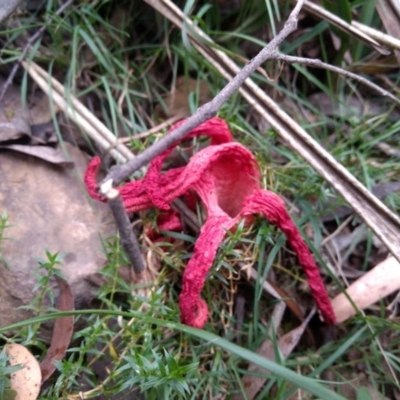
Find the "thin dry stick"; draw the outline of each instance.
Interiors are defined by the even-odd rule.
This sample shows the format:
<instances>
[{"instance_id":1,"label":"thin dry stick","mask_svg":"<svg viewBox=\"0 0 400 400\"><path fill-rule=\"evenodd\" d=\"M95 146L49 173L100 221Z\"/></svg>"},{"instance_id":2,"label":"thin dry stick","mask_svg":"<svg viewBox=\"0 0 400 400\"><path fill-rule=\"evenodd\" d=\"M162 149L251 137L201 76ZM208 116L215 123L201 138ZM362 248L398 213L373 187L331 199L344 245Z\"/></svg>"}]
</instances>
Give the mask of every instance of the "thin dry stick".
<instances>
[{"instance_id":1,"label":"thin dry stick","mask_svg":"<svg viewBox=\"0 0 400 400\"><path fill-rule=\"evenodd\" d=\"M14 65L12 70L2 88L0 95L0 101L2 100L8 88L12 83L15 76L21 63L24 59L27 53L35 41L41 36L48 26L50 24L53 22L53 18L49 18L39 30L29 38L22 52L17 61ZM75 1L73 0L69 0L62 4L56 12L55 15L59 15Z\"/></svg>"},{"instance_id":2,"label":"thin dry stick","mask_svg":"<svg viewBox=\"0 0 400 400\"><path fill-rule=\"evenodd\" d=\"M141 139L160 132L161 131L166 128L169 127L180 119L184 117L184 115L179 114L181 115L174 116L170 118L158 125L146 131L137 134L130 137L122 138L118 139L119 144L120 143L128 143L132 141L133 140ZM128 121L124 121L132 128L132 124Z\"/></svg>"},{"instance_id":3,"label":"thin dry stick","mask_svg":"<svg viewBox=\"0 0 400 400\"><path fill-rule=\"evenodd\" d=\"M364 85L374 90L378 93L383 96L389 97L392 101L399 105L400 105L400 99L395 96L391 93L363 77L339 67L334 66L326 63L318 59L310 59L301 57L291 56L280 54L275 54L270 58L286 62L291 64L295 63L311 67L323 69L328 70L349 78L355 80Z\"/></svg>"},{"instance_id":4,"label":"thin dry stick","mask_svg":"<svg viewBox=\"0 0 400 400\"><path fill-rule=\"evenodd\" d=\"M118 190L108 186L109 185L102 185L101 190L107 199L120 234L121 242L123 248L136 274L140 274L145 268L145 266L138 242L131 227L130 221L123 203L123 201Z\"/></svg>"},{"instance_id":5,"label":"thin dry stick","mask_svg":"<svg viewBox=\"0 0 400 400\"><path fill-rule=\"evenodd\" d=\"M389 0L390 3L392 7L396 13L399 18L400 18L400 5L398 1L396 0Z\"/></svg>"},{"instance_id":6,"label":"thin dry stick","mask_svg":"<svg viewBox=\"0 0 400 400\"><path fill-rule=\"evenodd\" d=\"M356 37L357 39L374 48L375 50L384 55L389 55L390 51L384 47L377 41L361 30L351 24L348 23L336 15L330 12L321 6L312 2L312 1L307 0L304 5L304 9L320 18L321 18L334 25L348 34Z\"/></svg>"},{"instance_id":7,"label":"thin dry stick","mask_svg":"<svg viewBox=\"0 0 400 400\"><path fill-rule=\"evenodd\" d=\"M352 25L367 34L374 39L393 49L395 49L400 50L400 40L397 38L385 33L360 23L357 21L352 21Z\"/></svg>"},{"instance_id":8,"label":"thin dry stick","mask_svg":"<svg viewBox=\"0 0 400 400\"><path fill-rule=\"evenodd\" d=\"M195 213L191 210L188 207L183 201L179 199L175 199L173 202L172 207L180 212L183 218L184 218L184 222L197 234L199 234L200 230L198 219Z\"/></svg>"},{"instance_id":9,"label":"thin dry stick","mask_svg":"<svg viewBox=\"0 0 400 400\"><path fill-rule=\"evenodd\" d=\"M137 157L126 164L116 168L109 173L104 181L112 180L114 185L118 185L125 180L134 172L148 163L154 158L182 138L193 129L214 116L222 106L241 86L248 77L262 64L276 55L276 49L288 35L297 29L298 15L300 12L305 0L298 0L297 4L289 16L283 28L271 42L262 49L258 55L251 60L244 67L219 93L214 99L202 106L180 126L141 153Z\"/></svg>"}]
</instances>

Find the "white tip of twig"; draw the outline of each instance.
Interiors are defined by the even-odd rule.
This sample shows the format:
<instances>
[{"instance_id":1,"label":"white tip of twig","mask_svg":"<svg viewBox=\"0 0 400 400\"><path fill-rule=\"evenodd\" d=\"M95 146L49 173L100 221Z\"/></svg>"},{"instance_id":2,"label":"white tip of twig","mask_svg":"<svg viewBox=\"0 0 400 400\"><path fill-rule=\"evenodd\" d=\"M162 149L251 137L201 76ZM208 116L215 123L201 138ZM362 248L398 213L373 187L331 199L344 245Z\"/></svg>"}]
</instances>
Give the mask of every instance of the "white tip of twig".
<instances>
[{"instance_id":1,"label":"white tip of twig","mask_svg":"<svg viewBox=\"0 0 400 400\"><path fill-rule=\"evenodd\" d=\"M109 200L113 200L119 196L119 191L113 187L113 180L111 179L109 179L100 186L100 192Z\"/></svg>"},{"instance_id":2,"label":"white tip of twig","mask_svg":"<svg viewBox=\"0 0 400 400\"><path fill-rule=\"evenodd\" d=\"M352 300L356 307L360 310L364 309L384 298L395 291L400 289L400 263L394 257L390 256L349 286L346 290L347 294ZM336 297L332 300L332 304L336 317L338 323L343 322L352 316L356 314L357 311L343 292Z\"/></svg>"}]
</instances>

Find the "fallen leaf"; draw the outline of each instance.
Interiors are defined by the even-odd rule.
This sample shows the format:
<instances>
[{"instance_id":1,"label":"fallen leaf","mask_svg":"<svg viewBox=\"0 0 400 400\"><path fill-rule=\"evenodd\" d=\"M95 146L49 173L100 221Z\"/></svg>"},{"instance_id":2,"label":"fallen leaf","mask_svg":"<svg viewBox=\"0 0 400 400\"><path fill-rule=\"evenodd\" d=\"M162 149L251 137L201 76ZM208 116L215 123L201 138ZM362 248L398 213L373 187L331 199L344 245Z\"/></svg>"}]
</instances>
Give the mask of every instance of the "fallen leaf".
<instances>
[{"instance_id":1,"label":"fallen leaf","mask_svg":"<svg viewBox=\"0 0 400 400\"><path fill-rule=\"evenodd\" d=\"M42 384L52 375L56 368L54 362L62 360L69 345L73 333L74 321L74 316L67 316L56 319L54 326L51 344L44 358L40 364L40 367L42 375ZM71 289L66 280L56 275L55 278L60 290L57 307L61 311L70 311L74 310L74 298Z\"/></svg>"},{"instance_id":2,"label":"fallen leaf","mask_svg":"<svg viewBox=\"0 0 400 400\"><path fill-rule=\"evenodd\" d=\"M242 379L242 384L246 393L246 397L239 393L233 396L232 400L241 400L245 398L249 400L253 399L264 385L268 377L256 376L266 372L265 370L253 364L249 364L248 371L252 373L251 375L245 375ZM304 332L307 327L310 320L315 313L315 309L313 309L301 325L278 339L277 344L279 350L283 358L287 358L292 352L297 345ZM276 348L274 342L267 338L257 350L256 353L270 360L275 361Z\"/></svg>"},{"instance_id":3,"label":"fallen leaf","mask_svg":"<svg viewBox=\"0 0 400 400\"><path fill-rule=\"evenodd\" d=\"M21 98L21 89L15 85L11 85L7 92L7 96L0 101L0 148L5 148L23 153L32 155L54 164L71 167L72 163L68 160L60 147L54 147L57 141L52 120L52 114L47 96L42 97L31 109L22 105ZM0 78L0 88L4 82Z\"/></svg>"},{"instance_id":4,"label":"fallen leaf","mask_svg":"<svg viewBox=\"0 0 400 400\"><path fill-rule=\"evenodd\" d=\"M63 152L60 147L55 148L47 146L35 146L29 145L11 144L9 145L0 145L0 149L5 149L17 151L21 153L30 155L38 158L48 162L54 164L68 168L73 168L73 162L69 161L65 156Z\"/></svg>"},{"instance_id":5,"label":"fallen leaf","mask_svg":"<svg viewBox=\"0 0 400 400\"><path fill-rule=\"evenodd\" d=\"M52 120L54 114L57 114L60 110L58 106L54 103L50 105L50 99L45 95L39 95L36 97L42 96L32 106L28 113L29 121L32 126L42 125L47 123Z\"/></svg>"},{"instance_id":6,"label":"fallen leaf","mask_svg":"<svg viewBox=\"0 0 400 400\"><path fill-rule=\"evenodd\" d=\"M48 122L34 125L31 125L31 131L32 137L31 135L32 144L36 144L49 145L55 146L58 144L58 140L56 136L54 126L52 121Z\"/></svg>"},{"instance_id":7,"label":"fallen leaf","mask_svg":"<svg viewBox=\"0 0 400 400\"><path fill-rule=\"evenodd\" d=\"M21 104L21 89L13 84L8 88L7 95L0 102L0 142L15 140L25 137L29 137L31 135L30 126L27 115ZM0 78L0 88L4 85L5 81L4 79Z\"/></svg>"},{"instance_id":8,"label":"fallen leaf","mask_svg":"<svg viewBox=\"0 0 400 400\"><path fill-rule=\"evenodd\" d=\"M295 300L294 300L281 288L276 284L275 283L268 280L269 284L274 288L288 308L292 311L295 316L302 322L304 319L303 313L298 305Z\"/></svg>"},{"instance_id":9,"label":"fallen leaf","mask_svg":"<svg viewBox=\"0 0 400 400\"><path fill-rule=\"evenodd\" d=\"M176 80L173 90L165 97L165 104L158 104L155 109L156 115L163 117L169 117L178 116L183 117L190 114L189 99L190 93L199 93L199 105L206 103L210 98L210 91L206 83L203 81L198 82L197 80L183 76L179 76Z\"/></svg>"},{"instance_id":10,"label":"fallen leaf","mask_svg":"<svg viewBox=\"0 0 400 400\"><path fill-rule=\"evenodd\" d=\"M10 359L10 366L20 365L19 364L24 366L24 368L11 374L11 388L17 392L16 400L36 400L39 394L41 386L41 372L39 364L35 357L30 352L26 347L20 344L6 344L6 350L7 354Z\"/></svg>"}]
</instances>

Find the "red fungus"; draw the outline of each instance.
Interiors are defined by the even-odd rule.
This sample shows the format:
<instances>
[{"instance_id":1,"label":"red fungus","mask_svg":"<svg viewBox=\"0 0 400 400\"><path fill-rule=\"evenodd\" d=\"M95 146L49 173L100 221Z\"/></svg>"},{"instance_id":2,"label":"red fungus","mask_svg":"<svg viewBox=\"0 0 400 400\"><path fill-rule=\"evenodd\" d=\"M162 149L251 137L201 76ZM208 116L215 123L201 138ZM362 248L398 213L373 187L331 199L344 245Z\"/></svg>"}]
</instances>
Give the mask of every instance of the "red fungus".
<instances>
[{"instance_id":1,"label":"red fungus","mask_svg":"<svg viewBox=\"0 0 400 400\"><path fill-rule=\"evenodd\" d=\"M143 180L130 182L119 189L128 213L155 207L165 211L158 223L179 230L176 215L170 208L172 201L183 195L188 195L192 190L198 194L207 212L207 217L194 248L194 253L185 270L183 277L183 287L180 296L181 321L188 325L199 328L204 327L208 318L208 306L201 297L201 292L217 251L227 231L234 230L240 220L244 219L246 224L251 224L255 214L260 214L284 233L306 274L312 294L325 322L329 324L335 324L335 316L317 266L307 246L289 215L282 199L275 193L261 189L259 182L260 174L257 162L251 152L239 143L233 141L227 123L219 118L213 118L193 130L184 139L203 135L211 137L211 146L205 148L192 156L187 166L168 170L165 174L161 172L162 165L177 143L152 161ZM85 177L85 184L91 196L99 200L103 200L97 191L96 175L100 164L99 158L94 158L89 164ZM169 225L168 216L172 217Z\"/></svg>"}]
</instances>

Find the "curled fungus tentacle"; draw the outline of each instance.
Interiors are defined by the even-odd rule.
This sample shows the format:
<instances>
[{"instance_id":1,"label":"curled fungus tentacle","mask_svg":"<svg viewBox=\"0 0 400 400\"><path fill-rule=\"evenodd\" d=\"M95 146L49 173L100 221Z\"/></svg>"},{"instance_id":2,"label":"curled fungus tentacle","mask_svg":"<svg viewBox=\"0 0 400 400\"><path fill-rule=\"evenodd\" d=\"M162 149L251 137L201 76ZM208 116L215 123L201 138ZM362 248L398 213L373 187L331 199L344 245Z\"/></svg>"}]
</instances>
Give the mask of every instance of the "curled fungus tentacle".
<instances>
[{"instance_id":1,"label":"curled fungus tentacle","mask_svg":"<svg viewBox=\"0 0 400 400\"><path fill-rule=\"evenodd\" d=\"M201 297L202 289L219 247L227 232L236 228L241 219L245 219L246 224L253 222L253 215L259 214L276 226L284 233L307 277L312 294L326 323L335 324L335 317L331 303L317 266L311 253L287 211L283 200L276 193L261 189L259 167L252 153L239 143L234 142L226 122L218 118L213 118L193 130L185 139L201 135L210 137L211 144L192 156L186 166L172 169L162 173L162 165L177 143L152 161L146 175L142 180L129 182L119 188L126 210L132 212L155 207L164 211L158 220L159 226L166 226L176 230L181 228L175 212L170 207L172 202L179 197L184 196L189 199L193 199L192 192L197 193L206 209L207 217L194 248L194 253L183 274L183 286L180 298L181 322L202 329L207 321L209 314L207 304ZM104 201L97 191L96 177L101 161L95 157L88 166L85 177L85 184L90 195L97 200Z\"/></svg>"}]
</instances>

